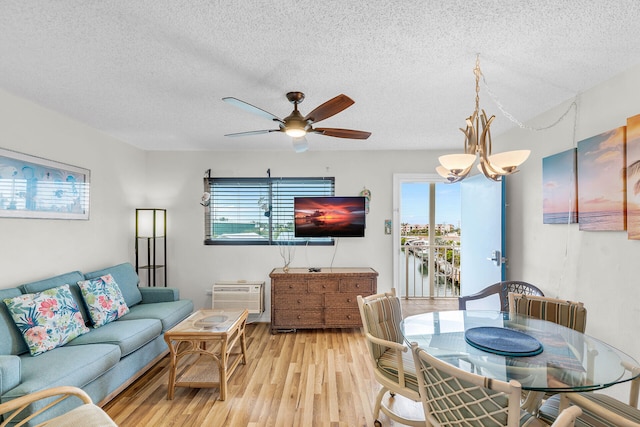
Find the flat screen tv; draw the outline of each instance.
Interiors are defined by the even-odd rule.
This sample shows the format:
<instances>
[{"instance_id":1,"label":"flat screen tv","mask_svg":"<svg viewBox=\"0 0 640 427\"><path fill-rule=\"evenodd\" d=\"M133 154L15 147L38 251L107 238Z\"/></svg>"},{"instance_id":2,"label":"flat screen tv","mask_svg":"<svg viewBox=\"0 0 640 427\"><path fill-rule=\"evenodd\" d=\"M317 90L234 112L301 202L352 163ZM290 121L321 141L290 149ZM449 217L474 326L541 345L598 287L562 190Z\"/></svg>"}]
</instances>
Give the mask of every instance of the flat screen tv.
<instances>
[{"instance_id":1,"label":"flat screen tv","mask_svg":"<svg viewBox=\"0 0 640 427\"><path fill-rule=\"evenodd\" d=\"M294 220L296 237L364 237L365 229L365 197L349 197L328 196L324 197L294 197Z\"/></svg>"}]
</instances>

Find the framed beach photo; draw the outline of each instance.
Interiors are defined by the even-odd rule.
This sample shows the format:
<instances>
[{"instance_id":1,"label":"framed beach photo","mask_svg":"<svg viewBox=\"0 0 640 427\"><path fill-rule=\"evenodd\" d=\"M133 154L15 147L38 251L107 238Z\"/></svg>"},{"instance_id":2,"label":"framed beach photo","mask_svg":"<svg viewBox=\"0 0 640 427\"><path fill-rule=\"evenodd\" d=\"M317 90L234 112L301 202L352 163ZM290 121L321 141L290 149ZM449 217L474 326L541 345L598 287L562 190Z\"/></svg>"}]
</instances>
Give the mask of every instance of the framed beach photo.
<instances>
[{"instance_id":1,"label":"framed beach photo","mask_svg":"<svg viewBox=\"0 0 640 427\"><path fill-rule=\"evenodd\" d=\"M626 152L626 156L627 162L626 169L627 189L626 187L627 207L627 231L629 240L640 240L640 115L636 115L627 119Z\"/></svg>"},{"instance_id":2,"label":"framed beach photo","mask_svg":"<svg viewBox=\"0 0 640 427\"><path fill-rule=\"evenodd\" d=\"M543 180L543 224L563 224L578 223L577 197L576 154L576 148L572 149L543 158L543 168L542 172Z\"/></svg>"},{"instance_id":3,"label":"framed beach photo","mask_svg":"<svg viewBox=\"0 0 640 427\"><path fill-rule=\"evenodd\" d=\"M621 231L626 230L626 191L625 156L626 126L622 126L578 142L577 151L578 186L578 221L580 230L591 231Z\"/></svg>"},{"instance_id":4,"label":"framed beach photo","mask_svg":"<svg viewBox=\"0 0 640 427\"><path fill-rule=\"evenodd\" d=\"M90 207L90 171L86 169L13 151L0 148L0 218L32 218L88 220Z\"/></svg>"}]
</instances>

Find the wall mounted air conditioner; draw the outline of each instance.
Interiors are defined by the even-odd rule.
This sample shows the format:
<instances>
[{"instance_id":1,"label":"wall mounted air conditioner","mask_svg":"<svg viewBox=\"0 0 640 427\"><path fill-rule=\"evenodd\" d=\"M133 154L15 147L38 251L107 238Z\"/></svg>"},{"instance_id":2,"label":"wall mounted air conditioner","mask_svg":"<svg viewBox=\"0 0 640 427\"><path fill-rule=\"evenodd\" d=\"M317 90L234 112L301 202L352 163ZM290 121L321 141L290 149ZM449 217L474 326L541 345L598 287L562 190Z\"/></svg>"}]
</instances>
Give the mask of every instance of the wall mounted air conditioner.
<instances>
[{"instance_id":1,"label":"wall mounted air conditioner","mask_svg":"<svg viewBox=\"0 0 640 427\"><path fill-rule=\"evenodd\" d=\"M226 281L224 282L217 282L213 285L212 292L212 308L229 310L236 309L246 309L253 314L259 314L264 312L264 282L254 282L240 281L232 282Z\"/></svg>"}]
</instances>

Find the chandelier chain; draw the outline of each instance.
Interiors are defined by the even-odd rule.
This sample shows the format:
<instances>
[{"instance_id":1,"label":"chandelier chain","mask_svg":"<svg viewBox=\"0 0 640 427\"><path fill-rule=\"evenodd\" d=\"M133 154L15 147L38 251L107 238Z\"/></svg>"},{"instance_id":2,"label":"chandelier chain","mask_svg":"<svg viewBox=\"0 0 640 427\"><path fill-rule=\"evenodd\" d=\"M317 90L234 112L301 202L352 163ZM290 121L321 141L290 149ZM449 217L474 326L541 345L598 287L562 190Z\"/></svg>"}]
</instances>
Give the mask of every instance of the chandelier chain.
<instances>
[{"instance_id":1,"label":"chandelier chain","mask_svg":"<svg viewBox=\"0 0 640 427\"><path fill-rule=\"evenodd\" d=\"M528 126L524 124L507 111L502 104L499 99L493 92L487 82L485 76L481 73L483 82L488 93L497 106L504 116L519 127L526 130L535 131L540 131L549 129L554 127L557 125L568 115L572 108L576 108L577 111L577 105L575 101L570 104L561 116L549 125L541 127L534 127Z\"/></svg>"},{"instance_id":2,"label":"chandelier chain","mask_svg":"<svg viewBox=\"0 0 640 427\"><path fill-rule=\"evenodd\" d=\"M476 60L476 65L474 69L476 88L475 108L475 112L478 113L479 111L479 99L480 85L479 83L481 75L484 79L484 77L480 68L479 58L479 54L478 53Z\"/></svg>"}]
</instances>

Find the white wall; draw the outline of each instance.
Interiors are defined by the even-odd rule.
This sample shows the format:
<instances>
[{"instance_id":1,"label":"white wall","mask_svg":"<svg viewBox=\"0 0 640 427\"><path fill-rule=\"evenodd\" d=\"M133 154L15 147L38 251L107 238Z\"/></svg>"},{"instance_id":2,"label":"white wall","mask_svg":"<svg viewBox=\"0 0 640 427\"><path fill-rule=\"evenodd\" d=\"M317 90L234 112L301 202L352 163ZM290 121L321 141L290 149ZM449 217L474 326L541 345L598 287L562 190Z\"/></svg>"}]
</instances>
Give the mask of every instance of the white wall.
<instances>
[{"instance_id":1,"label":"white wall","mask_svg":"<svg viewBox=\"0 0 640 427\"><path fill-rule=\"evenodd\" d=\"M89 220L59 220L0 218L0 288L5 288L75 270L90 271L132 259L134 240L134 208L144 201L145 167L145 153L73 120L0 90L0 147L89 169L91 173L91 204Z\"/></svg>"},{"instance_id":2,"label":"white wall","mask_svg":"<svg viewBox=\"0 0 640 427\"><path fill-rule=\"evenodd\" d=\"M392 257L392 235L384 235L384 220L392 218L393 173L432 173L437 163L438 152L414 151L359 152L351 151L329 152L264 152L149 152L148 204L168 209L168 285L181 287L181 296L193 299L197 307L210 307L212 297L205 295L214 282L243 279L267 282L267 307L269 307L269 274L273 268L283 267L283 262L277 246L204 246L204 209L199 203L203 188L204 170L212 168L212 176L243 177L266 177L269 168L273 177L335 176L337 195L357 195L366 186L372 193L365 238L341 238L337 246L296 247L292 267L329 267L335 252L334 266L372 267L379 273L378 290L389 290L393 284ZM268 320L270 313L266 312L260 320Z\"/></svg>"},{"instance_id":3,"label":"white wall","mask_svg":"<svg viewBox=\"0 0 640 427\"><path fill-rule=\"evenodd\" d=\"M559 125L548 130L535 132L519 129L495 139L497 151L529 147L533 153L520 172L512 177L507 183L508 213L507 246L510 262L507 278L529 281L542 288L547 295L582 301L588 309L587 333L615 346L640 360L640 341L636 338L640 323L640 281L639 277L640 241L627 240L627 232L595 232L579 231L578 224L564 225L542 225L542 158L574 147L576 142L626 124L626 118L640 113L640 65L579 96L575 141L573 135L575 114L571 113ZM552 123L568 108L569 102L548 112L528 124L532 127L542 127Z\"/></svg>"}]
</instances>

